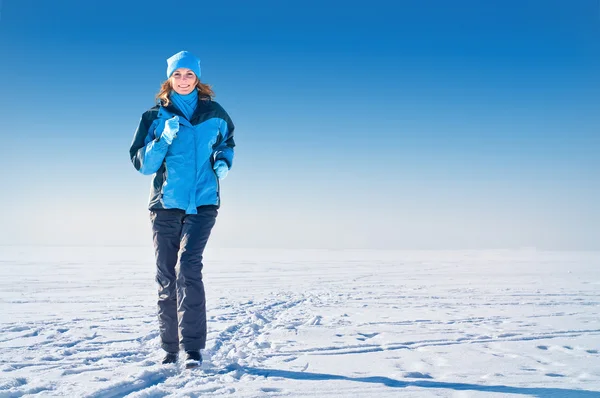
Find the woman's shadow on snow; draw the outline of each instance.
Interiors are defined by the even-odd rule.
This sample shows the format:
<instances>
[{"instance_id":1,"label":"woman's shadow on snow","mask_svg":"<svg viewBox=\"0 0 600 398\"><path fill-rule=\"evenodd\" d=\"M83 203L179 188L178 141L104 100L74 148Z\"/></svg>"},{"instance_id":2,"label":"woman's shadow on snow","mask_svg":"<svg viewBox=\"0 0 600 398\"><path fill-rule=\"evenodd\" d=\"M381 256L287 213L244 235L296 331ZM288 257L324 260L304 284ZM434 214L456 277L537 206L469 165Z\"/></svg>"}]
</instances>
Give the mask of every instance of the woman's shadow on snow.
<instances>
[{"instance_id":1,"label":"woman's shadow on snow","mask_svg":"<svg viewBox=\"0 0 600 398\"><path fill-rule=\"evenodd\" d=\"M482 385L462 383L439 382L426 380L410 381L403 381L385 377L374 376L370 377L352 377L330 374L305 372L271 369L262 369L235 365L231 365L228 370L232 371L236 370L251 375L267 377L277 377L298 380L340 380L357 382L381 384L390 387L401 388L412 387L449 389L460 391L468 390L509 394L522 394L537 397L596 398L600 397L600 391L596 391L554 388L532 387L515 387L500 385Z\"/></svg>"}]
</instances>

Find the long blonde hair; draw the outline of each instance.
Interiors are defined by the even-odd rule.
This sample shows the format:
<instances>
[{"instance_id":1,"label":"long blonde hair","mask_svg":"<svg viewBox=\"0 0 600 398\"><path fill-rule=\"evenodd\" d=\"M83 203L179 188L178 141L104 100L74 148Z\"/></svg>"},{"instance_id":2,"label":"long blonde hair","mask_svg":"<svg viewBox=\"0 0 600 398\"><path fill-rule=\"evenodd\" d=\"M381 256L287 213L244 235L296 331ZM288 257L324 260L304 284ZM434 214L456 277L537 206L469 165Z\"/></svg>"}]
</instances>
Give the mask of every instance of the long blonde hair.
<instances>
[{"instance_id":1,"label":"long blonde hair","mask_svg":"<svg viewBox=\"0 0 600 398\"><path fill-rule=\"evenodd\" d=\"M162 83L159 93L156 95L156 99L161 102L162 106L168 106L170 103L169 95L173 89L171 83L170 79L168 79ZM199 79L196 79L196 86L198 93L200 99L205 98L213 99L215 95L211 87L207 84L201 83Z\"/></svg>"}]
</instances>

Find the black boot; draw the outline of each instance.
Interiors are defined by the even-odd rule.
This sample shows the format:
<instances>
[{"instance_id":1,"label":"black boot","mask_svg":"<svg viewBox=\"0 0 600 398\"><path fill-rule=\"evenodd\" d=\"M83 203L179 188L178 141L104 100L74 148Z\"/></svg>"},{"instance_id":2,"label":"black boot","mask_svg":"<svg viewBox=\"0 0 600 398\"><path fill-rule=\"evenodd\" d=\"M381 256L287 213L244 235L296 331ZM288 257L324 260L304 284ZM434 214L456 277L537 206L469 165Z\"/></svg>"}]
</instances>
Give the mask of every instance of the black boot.
<instances>
[{"instance_id":1,"label":"black boot","mask_svg":"<svg viewBox=\"0 0 600 398\"><path fill-rule=\"evenodd\" d=\"M202 364L202 359L201 355L199 351L186 351L186 368L193 368L198 367Z\"/></svg>"},{"instance_id":2,"label":"black boot","mask_svg":"<svg viewBox=\"0 0 600 398\"><path fill-rule=\"evenodd\" d=\"M176 352L167 352L165 356L162 361L162 364L169 364L176 363L178 359L178 353Z\"/></svg>"}]
</instances>

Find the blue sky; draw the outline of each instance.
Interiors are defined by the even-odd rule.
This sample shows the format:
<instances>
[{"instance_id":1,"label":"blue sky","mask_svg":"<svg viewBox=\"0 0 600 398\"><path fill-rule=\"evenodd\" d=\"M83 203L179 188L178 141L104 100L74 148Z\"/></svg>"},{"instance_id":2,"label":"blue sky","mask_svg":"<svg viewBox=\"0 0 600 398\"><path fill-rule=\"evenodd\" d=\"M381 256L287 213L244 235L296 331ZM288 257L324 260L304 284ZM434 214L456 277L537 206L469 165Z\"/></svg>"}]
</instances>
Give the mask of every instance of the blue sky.
<instances>
[{"instance_id":1,"label":"blue sky","mask_svg":"<svg viewBox=\"0 0 600 398\"><path fill-rule=\"evenodd\" d=\"M202 59L202 77L214 90L236 125L236 156L234 168L222 185L223 205L210 242L215 247L456 249L536 247L543 250L600 249L600 5L597 0L557 1L372 1L365 3L322 1L285 2L263 1L181 2L171 6L164 2L3 0L0 17L0 74L4 77L0 99L4 206L0 207L0 244L105 245L149 245L151 239L147 208L150 178L137 173L128 159L128 149L141 114L154 104L154 96L165 77L166 59L183 48Z\"/></svg>"}]
</instances>

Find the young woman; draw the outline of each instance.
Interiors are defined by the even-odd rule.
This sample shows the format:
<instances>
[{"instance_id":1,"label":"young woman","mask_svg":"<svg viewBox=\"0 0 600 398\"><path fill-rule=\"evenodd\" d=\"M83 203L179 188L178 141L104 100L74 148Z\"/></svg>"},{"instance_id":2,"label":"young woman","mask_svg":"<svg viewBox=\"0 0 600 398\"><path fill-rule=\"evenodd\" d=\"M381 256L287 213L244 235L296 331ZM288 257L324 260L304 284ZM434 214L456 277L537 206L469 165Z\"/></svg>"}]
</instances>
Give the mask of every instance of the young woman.
<instances>
[{"instance_id":1,"label":"young woman","mask_svg":"<svg viewBox=\"0 0 600 398\"><path fill-rule=\"evenodd\" d=\"M131 161L136 169L146 175L153 175L149 205L157 268L156 280L158 284L158 317L162 348L167 352L162 363L176 363L180 345L186 353L186 367L199 366L202 360L200 350L205 348L207 334L205 292L202 277L202 255L216 220L220 203L219 180L225 178L232 165L234 154L234 125L225 110L212 99L214 94L210 87L200 81L200 61L188 51L182 51L167 59L167 80L163 83L157 96L158 104L144 113L135 134L130 150Z\"/></svg>"}]
</instances>

